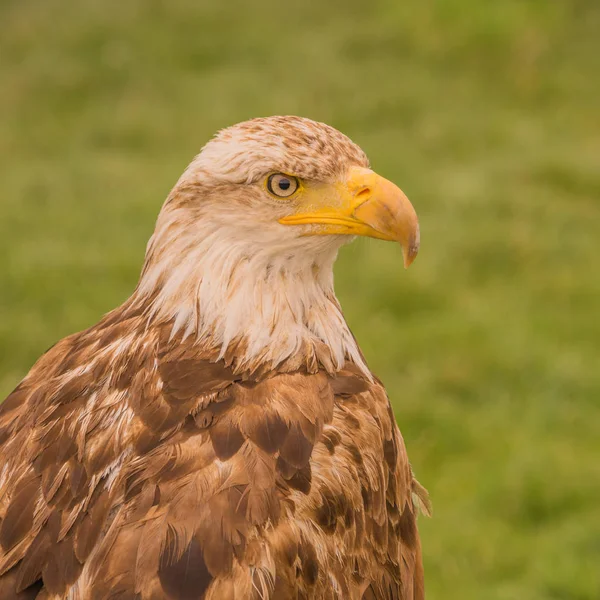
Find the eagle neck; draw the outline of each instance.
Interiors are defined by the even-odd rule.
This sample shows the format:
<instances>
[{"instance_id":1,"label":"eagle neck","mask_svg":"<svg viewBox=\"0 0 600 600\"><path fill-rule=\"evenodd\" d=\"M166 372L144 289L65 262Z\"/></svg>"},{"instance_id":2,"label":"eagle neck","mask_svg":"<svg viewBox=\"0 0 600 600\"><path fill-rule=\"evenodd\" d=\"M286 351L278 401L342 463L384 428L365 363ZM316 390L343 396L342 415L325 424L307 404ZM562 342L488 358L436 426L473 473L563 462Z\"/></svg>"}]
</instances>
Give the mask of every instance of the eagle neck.
<instances>
[{"instance_id":1,"label":"eagle neck","mask_svg":"<svg viewBox=\"0 0 600 600\"><path fill-rule=\"evenodd\" d=\"M333 287L333 266L339 246L323 239L318 252L277 252L268 244L231 243L227 245L217 244L208 236L177 262L164 262L145 269L136 293L151 297L149 313L152 320L172 322L172 336L193 342L218 360L224 359L240 371L274 368L287 363L305 366L309 371L324 368L332 373L341 369L349 359L368 374L368 369L345 320ZM169 256L178 255L170 251Z\"/></svg>"}]
</instances>

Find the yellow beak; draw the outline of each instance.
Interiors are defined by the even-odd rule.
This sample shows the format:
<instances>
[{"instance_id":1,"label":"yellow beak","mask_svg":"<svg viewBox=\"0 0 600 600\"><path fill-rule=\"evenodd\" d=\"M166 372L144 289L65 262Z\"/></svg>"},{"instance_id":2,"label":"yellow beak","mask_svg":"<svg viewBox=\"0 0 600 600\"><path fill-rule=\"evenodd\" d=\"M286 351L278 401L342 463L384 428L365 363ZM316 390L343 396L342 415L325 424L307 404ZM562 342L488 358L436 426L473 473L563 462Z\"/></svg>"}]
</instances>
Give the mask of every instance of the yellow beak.
<instances>
[{"instance_id":1,"label":"yellow beak","mask_svg":"<svg viewBox=\"0 0 600 600\"><path fill-rule=\"evenodd\" d=\"M281 218L279 222L286 225L310 225L303 235L357 235L398 242L402 245L405 269L413 262L418 252L420 240L418 220L414 208L403 192L391 182L368 169L360 167L351 167L345 181L337 184L305 189L301 193L298 209L295 214Z\"/></svg>"}]
</instances>

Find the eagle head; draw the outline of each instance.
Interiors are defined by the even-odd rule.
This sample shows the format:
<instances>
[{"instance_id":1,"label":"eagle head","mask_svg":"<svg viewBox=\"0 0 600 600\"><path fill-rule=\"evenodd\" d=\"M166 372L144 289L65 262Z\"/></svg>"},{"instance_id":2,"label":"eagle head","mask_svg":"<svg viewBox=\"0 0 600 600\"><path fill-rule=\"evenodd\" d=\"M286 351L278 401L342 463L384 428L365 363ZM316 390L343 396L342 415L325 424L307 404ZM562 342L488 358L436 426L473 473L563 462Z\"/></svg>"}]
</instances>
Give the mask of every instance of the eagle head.
<instances>
[{"instance_id":1,"label":"eagle head","mask_svg":"<svg viewBox=\"0 0 600 600\"><path fill-rule=\"evenodd\" d=\"M411 264L419 249L419 228L416 212L399 187L372 171L365 153L347 137L330 126L304 118L289 116L253 119L222 130L206 144L184 172L165 202L148 248L138 294L151 298L154 313L174 321L174 331L184 330L186 336L195 333L200 341L216 345L223 355L234 341L238 349L242 340L246 360L269 357L275 363L315 340L330 348L334 364L340 365L352 351L350 338L333 292L332 267L340 246L359 235L401 243L405 268ZM274 359L272 349L282 347Z\"/></svg>"}]
</instances>

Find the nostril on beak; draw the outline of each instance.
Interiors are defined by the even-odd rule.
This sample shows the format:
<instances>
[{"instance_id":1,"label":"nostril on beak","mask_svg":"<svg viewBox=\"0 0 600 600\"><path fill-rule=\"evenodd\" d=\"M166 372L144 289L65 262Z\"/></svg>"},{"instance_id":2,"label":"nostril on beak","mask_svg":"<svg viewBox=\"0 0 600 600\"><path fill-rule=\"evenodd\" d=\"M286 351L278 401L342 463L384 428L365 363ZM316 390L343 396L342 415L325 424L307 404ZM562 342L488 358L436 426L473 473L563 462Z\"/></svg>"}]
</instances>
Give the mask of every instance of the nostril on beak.
<instances>
[{"instance_id":1,"label":"nostril on beak","mask_svg":"<svg viewBox=\"0 0 600 600\"><path fill-rule=\"evenodd\" d=\"M360 202L364 202L365 201L370 197L371 193L371 188L367 186L365 186L358 190L355 194L356 200Z\"/></svg>"}]
</instances>

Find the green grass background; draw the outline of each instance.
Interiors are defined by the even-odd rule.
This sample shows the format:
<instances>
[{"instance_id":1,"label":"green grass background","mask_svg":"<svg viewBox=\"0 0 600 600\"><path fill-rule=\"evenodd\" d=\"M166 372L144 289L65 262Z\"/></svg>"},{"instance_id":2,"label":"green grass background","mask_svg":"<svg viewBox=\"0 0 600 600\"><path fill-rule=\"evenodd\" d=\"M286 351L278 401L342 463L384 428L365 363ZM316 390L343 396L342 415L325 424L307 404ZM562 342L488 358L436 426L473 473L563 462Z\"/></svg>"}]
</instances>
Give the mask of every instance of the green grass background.
<instances>
[{"instance_id":1,"label":"green grass background","mask_svg":"<svg viewBox=\"0 0 600 600\"><path fill-rule=\"evenodd\" d=\"M386 382L416 472L434 500L434 518L421 521L429 598L472 600L596 600L600 599L600 4L597 0L330 0L319 2L152 0L5 0L0 3L0 396L4 397L25 374L36 358L57 339L90 325L129 295L135 283L160 204L186 164L216 129L254 116L293 113L323 120L341 129L365 148L377 170L402 185L421 218L422 250L412 269L403 273L399 247L362 239L343 251L336 269L337 289L349 320L373 368Z\"/></svg>"}]
</instances>

